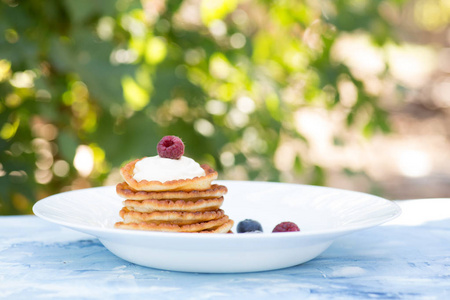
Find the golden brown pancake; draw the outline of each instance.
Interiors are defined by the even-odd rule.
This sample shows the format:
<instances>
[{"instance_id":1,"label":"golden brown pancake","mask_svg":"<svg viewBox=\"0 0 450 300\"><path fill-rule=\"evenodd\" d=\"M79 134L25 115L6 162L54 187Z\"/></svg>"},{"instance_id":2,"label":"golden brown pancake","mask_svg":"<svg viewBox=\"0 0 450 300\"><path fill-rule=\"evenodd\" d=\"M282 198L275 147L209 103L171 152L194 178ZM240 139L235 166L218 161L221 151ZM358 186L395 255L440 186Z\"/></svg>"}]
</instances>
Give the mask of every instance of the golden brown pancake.
<instances>
[{"instance_id":1,"label":"golden brown pancake","mask_svg":"<svg viewBox=\"0 0 450 300\"><path fill-rule=\"evenodd\" d=\"M135 164L142 159L137 159L131 162L130 162L120 169L121 175L131 188L137 191L167 191L180 190L187 191L198 190L202 190L210 188L211 182L217 178L218 174L216 171L209 166L205 164L201 166L205 172L205 176L201 176L190 179L185 179L173 180L164 182L156 181L149 181L145 180L137 181L133 178Z\"/></svg>"},{"instance_id":2,"label":"golden brown pancake","mask_svg":"<svg viewBox=\"0 0 450 300\"><path fill-rule=\"evenodd\" d=\"M117 194L123 198L131 200L140 200L153 199L157 200L166 199L175 199L179 200L188 199L202 199L217 198L222 196L226 194L228 190L225 186L221 185L213 184L209 188L202 190L180 191L182 190L174 191L161 191L157 192L145 191L137 191L131 188L125 181L121 183L117 184L116 189Z\"/></svg>"},{"instance_id":3,"label":"golden brown pancake","mask_svg":"<svg viewBox=\"0 0 450 300\"><path fill-rule=\"evenodd\" d=\"M218 219L213 220L204 222L197 223L184 225L180 225L168 223L158 223L160 224L144 222L136 223L131 223L119 222L115 223L115 228L127 229L142 230L154 231L169 232L198 232L206 230L217 230L223 225L229 222L229 216L224 215L224 216Z\"/></svg>"},{"instance_id":4,"label":"golden brown pancake","mask_svg":"<svg viewBox=\"0 0 450 300\"><path fill-rule=\"evenodd\" d=\"M196 212L165 211L161 212L157 212L143 213L134 211L130 211L126 208L123 208L119 213L122 218L124 223L139 223L143 222L159 224L162 223L167 223L180 225L184 225L197 223L209 221L213 220L218 219L224 216L224 211L219 209L214 211Z\"/></svg>"},{"instance_id":5,"label":"golden brown pancake","mask_svg":"<svg viewBox=\"0 0 450 300\"><path fill-rule=\"evenodd\" d=\"M143 200L126 200L122 203L128 210L133 211L142 212L165 211L186 211L190 212L195 211L208 211L215 210L219 209L222 204L224 200L223 196L218 198L206 199L184 200L155 200L151 199Z\"/></svg>"},{"instance_id":6,"label":"golden brown pancake","mask_svg":"<svg viewBox=\"0 0 450 300\"><path fill-rule=\"evenodd\" d=\"M229 233L234 223L220 208L224 200L224 196L228 191L225 186L210 183L218 177L217 172L208 165L201 165L206 175L189 179L173 180L164 182L143 180L137 181L133 178L135 164L141 159L137 159L125 165L120 171L125 182L117 184L116 191L119 196L126 199L123 203L123 207L119 214L124 221L115 223L115 228L151 231L174 232L219 233Z\"/></svg>"},{"instance_id":7,"label":"golden brown pancake","mask_svg":"<svg viewBox=\"0 0 450 300\"><path fill-rule=\"evenodd\" d=\"M233 220L229 220L229 221L222 225L214 229L200 231L199 233L234 233L232 232L231 231L232 226L233 228L234 222Z\"/></svg>"}]
</instances>

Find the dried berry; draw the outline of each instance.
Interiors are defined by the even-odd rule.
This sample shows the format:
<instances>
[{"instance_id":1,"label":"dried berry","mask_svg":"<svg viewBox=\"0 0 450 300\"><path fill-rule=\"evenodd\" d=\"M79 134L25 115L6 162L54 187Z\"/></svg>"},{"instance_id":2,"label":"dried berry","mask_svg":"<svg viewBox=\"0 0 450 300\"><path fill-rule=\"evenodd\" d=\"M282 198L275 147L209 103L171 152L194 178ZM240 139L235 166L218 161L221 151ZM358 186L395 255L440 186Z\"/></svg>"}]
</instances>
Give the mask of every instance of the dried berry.
<instances>
[{"instance_id":1,"label":"dried berry","mask_svg":"<svg viewBox=\"0 0 450 300\"><path fill-rule=\"evenodd\" d=\"M166 136L161 139L157 146L157 151L159 156L163 158L177 159L181 158L184 153L185 146L181 139L175 136Z\"/></svg>"},{"instance_id":2,"label":"dried berry","mask_svg":"<svg viewBox=\"0 0 450 300\"><path fill-rule=\"evenodd\" d=\"M257 233L264 232L260 223L254 220L249 219L245 219L245 220L238 223L237 228L237 232L240 233L246 233L250 232Z\"/></svg>"},{"instance_id":3,"label":"dried berry","mask_svg":"<svg viewBox=\"0 0 450 300\"><path fill-rule=\"evenodd\" d=\"M299 227L294 223L292 222L282 222L275 227L272 232L289 232L300 231Z\"/></svg>"}]
</instances>

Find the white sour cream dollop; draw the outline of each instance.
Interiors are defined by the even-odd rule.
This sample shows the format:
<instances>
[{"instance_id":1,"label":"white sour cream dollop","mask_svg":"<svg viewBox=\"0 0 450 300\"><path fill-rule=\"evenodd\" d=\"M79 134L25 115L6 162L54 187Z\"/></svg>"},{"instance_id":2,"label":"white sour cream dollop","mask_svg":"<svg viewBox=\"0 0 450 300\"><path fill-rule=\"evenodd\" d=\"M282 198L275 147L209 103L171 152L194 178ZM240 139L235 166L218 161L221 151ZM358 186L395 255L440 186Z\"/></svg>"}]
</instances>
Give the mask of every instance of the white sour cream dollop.
<instances>
[{"instance_id":1,"label":"white sour cream dollop","mask_svg":"<svg viewBox=\"0 0 450 300\"><path fill-rule=\"evenodd\" d=\"M205 176L205 172L196 161L190 158L183 156L179 159L163 158L159 156L155 156L151 157L147 157L140 160L135 164L133 178L138 182L143 180L164 182L173 180L186 179L190 179L201 176Z\"/></svg>"}]
</instances>

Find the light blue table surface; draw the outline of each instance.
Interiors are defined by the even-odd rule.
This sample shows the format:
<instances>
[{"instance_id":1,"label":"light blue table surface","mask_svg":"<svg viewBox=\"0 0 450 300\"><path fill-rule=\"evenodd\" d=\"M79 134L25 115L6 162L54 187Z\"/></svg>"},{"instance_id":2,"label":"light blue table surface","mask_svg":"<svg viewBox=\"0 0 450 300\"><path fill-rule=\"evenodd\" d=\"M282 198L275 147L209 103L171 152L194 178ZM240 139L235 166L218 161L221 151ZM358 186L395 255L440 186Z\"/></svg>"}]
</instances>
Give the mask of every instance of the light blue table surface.
<instances>
[{"instance_id":1,"label":"light blue table surface","mask_svg":"<svg viewBox=\"0 0 450 300\"><path fill-rule=\"evenodd\" d=\"M348 235L336 240L329 249L315 259L299 266L269 272L233 274L204 274L173 272L142 267L125 261L113 255L96 238L41 220L34 216L0 217L0 298L13 299L310 299L450 299L450 199L430 199L424 200L398 201L403 210L402 216L388 224Z\"/></svg>"}]
</instances>

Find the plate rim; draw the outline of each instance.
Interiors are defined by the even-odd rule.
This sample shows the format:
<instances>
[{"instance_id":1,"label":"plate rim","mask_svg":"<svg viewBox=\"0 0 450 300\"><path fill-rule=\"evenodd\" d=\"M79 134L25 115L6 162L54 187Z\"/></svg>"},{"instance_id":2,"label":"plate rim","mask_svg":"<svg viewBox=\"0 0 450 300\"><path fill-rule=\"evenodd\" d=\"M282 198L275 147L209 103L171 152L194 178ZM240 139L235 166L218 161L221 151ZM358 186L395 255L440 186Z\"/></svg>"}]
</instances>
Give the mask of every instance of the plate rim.
<instances>
[{"instance_id":1,"label":"plate rim","mask_svg":"<svg viewBox=\"0 0 450 300\"><path fill-rule=\"evenodd\" d=\"M274 234L267 232L260 234L201 234L147 231L133 230L127 230L114 228L84 225L50 218L41 213L41 207L52 201L59 196L74 193L81 193L89 190L112 189L116 187L114 185L93 187L89 188L57 193L37 201L32 208L34 214L38 217L49 222L53 223L92 235L103 240L100 233L110 234L114 234L118 236L130 236L166 238L174 239L172 238L207 239L231 240L238 239L247 239L251 240L268 239L301 238L306 238L328 236L340 236L377 226L390 221L401 215L402 211L399 205L393 201L374 195L358 191L354 191L331 187L293 183L289 183L266 181L252 181L230 180L216 180L215 183L226 185L227 183L240 184L260 184L275 185L300 186L310 188L319 189L357 194L375 199L378 201L382 201L391 206L392 212L390 216L361 225L341 225L336 228L321 229L296 232L285 232Z\"/></svg>"}]
</instances>

